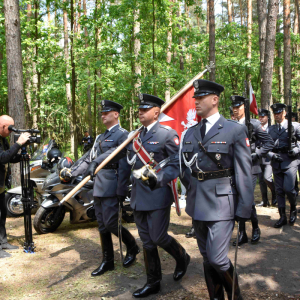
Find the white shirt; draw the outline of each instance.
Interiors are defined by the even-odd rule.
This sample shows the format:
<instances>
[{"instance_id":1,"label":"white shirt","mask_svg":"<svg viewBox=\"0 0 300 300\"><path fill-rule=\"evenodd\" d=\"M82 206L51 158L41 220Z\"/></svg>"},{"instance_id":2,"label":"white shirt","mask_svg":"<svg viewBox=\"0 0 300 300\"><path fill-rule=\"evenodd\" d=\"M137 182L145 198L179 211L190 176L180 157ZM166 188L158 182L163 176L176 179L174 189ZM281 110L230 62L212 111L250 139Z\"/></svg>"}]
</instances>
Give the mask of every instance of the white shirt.
<instances>
[{"instance_id":1,"label":"white shirt","mask_svg":"<svg viewBox=\"0 0 300 300\"><path fill-rule=\"evenodd\" d=\"M238 123L243 124L245 124L245 117L244 117L238 121Z\"/></svg>"},{"instance_id":2,"label":"white shirt","mask_svg":"<svg viewBox=\"0 0 300 300\"><path fill-rule=\"evenodd\" d=\"M114 125L108 129L106 130L110 131L116 126L120 124L119 123Z\"/></svg>"},{"instance_id":3,"label":"white shirt","mask_svg":"<svg viewBox=\"0 0 300 300\"><path fill-rule=\"evenodd\" d=\"M266 123L266 124L261 126L264 131L267 131L268 127L268 123Z\"/></svg>"},{"instance_id":4,"label":"white shirt","mask_svg":"<svg viewBox=\"0 0 300 300\"><path fill-rule=\"evenodd\" d=\"M219 120L220 116L219 112L216 113L205 119L207 120L206 125L206 130L205 134L209 133L208 132L218 120Z\"/></svg>"},{"instance_id":5,"label":"white shirt","mask_svg":"<svg viewBox=\"0 0 300 300\"><path fill-rule=\"evenodd\" d=\"M284 126L287 121L285 118L281 123L277 123L278 127L280 124L280 128L284 128ZM287 126L286 125L286 127L287 127Z\"/></svg>"},{"instance_id":6,"label":"white shirt","mask_svg":"<svg viewBox=\"0 0 300 300\"><path fill-rule=\"evenodd\" d=\"M157 122L154 122L147 126L147 132L151 131L149 130L159 121L155 121Z\"/></svg>"}]
</instances>

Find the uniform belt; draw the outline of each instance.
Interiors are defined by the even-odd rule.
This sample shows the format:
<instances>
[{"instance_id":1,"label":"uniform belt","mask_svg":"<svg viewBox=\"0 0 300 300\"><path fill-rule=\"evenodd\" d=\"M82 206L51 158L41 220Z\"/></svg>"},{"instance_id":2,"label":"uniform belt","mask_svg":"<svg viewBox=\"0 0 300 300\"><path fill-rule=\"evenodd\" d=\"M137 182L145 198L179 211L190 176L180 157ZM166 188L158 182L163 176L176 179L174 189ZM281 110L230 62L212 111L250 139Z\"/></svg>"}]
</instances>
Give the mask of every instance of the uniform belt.
<instances>
[{"instance_id":1,"label":"uniform belt","mask_svg":"<svg viewBox=\"0 0 300 300\"><path fill-rule=\"evenodd\" d=\"M107 165L102 168L103 169L118 169L118 164L109 164L111 165Z\"/></svg>"},{"instance_id":2,"label":"uniform belt","mask_svg":"<svg viewBox=\"0 0 300 300\"><path fill-rule=\"evenodd\" d=\"M209 172L201 172L203 171L198 172L192 171L192 176L196 178L200 181L204 181L204 180L220 178L225 177L229 177L234 175L234 170L232 169L223 169L221 170Z\"/></svg>"}]
</instances>

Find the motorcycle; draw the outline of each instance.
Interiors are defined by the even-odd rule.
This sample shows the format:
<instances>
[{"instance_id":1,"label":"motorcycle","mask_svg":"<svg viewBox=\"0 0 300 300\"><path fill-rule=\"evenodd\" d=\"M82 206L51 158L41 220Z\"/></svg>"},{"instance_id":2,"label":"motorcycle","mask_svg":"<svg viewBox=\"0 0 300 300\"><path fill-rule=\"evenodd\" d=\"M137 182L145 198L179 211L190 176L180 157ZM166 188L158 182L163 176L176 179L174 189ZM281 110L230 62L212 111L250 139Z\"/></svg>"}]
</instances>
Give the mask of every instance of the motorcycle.
<instances>
[{"instance_id":1,"label":"motorcycle","mask_svg":"<svg viewBox=\"0 0 300 300\"><path fill-rule=\"evenodd\" d=\"M45 179L50 173L53 166L50 161L47 160L47 155L50 150L55 146L55 141L51 139L49 141L42 144L34 153L31 159L30 164L30 180L33 187L34 188L35 200L38 205L42 204L42 199L45 193L42 189L43 184ZM18 217L23 215L23 205L21 201L22 191L21 186L19 186L11 189L8 189L5 195L5 200L7 211L7 215L11 217Z\"/></svg>"},{"instance_id":2,"label":"motorcycle","mask_svg":"<svg viewBox=\"0 0 300 300\"><path fill-rule=\"evenodd\" d=\"M59 176L59 172L57 169L56 172L49 175L45 180L42 188L44 192L48 194L48 195L44 197L44 200L36 213L33 222L33 226L38 234L45 234L54 232L61 224L63 222L66 212L70 212L70 224L75 224L89 222L96 220L94 205L93 190L93 182L91 179L71 197L60 205L60 201L75 187L81 182L83 178L82 175L75 176L70 182L62 182ZM132 210L129 205L130 198L127 197L123 210L123 219L127 222L133 222L133 217ZM70 169L73 171L84 162L87 156L90 155L90 150L82 156Z\"/></svg>"}]
</instances>

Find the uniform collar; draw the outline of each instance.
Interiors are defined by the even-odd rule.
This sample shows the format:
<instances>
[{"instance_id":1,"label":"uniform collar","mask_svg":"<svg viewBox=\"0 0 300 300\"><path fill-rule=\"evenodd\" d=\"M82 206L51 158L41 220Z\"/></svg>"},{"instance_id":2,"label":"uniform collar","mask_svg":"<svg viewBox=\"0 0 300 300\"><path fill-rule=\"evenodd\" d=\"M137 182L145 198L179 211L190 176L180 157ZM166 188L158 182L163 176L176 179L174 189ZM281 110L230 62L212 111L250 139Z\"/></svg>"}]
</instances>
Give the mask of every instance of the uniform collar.
<instances>
[{"instance_id":1,"label":"uniform collar","mask_svg":"<svg viewBox=\"0 0 300 300\"><path fill-rule=\"evenodd\" d=\"M243 124L245 124L245 117L244 117L238 121L238 123Z\"/></svg>"},{"instance_id":2,"label":"uniform collar","mask_svg":"<svg viewBox=\"0 0 300 300\"><path fill-rule=\"evenodd\" d=\"M106 130L110 131L115 127L119 125L119 123L114 125L108 129Z\"/></svg>"},{"instance_id":3,"label":"uniform collar","mask_svg":"<svg viewBox=\"0 0 300 300\"><path fill-rule=\"evenodd\" d=\"M149 130L159 121L156 121L147 126L147 132L151 131Z\"/></svg>"},{"instance_id":4,"label":"uniform collar","mask_svg":"<svg viewBox=\"0 0 300 300\"><path fill-rule=\"evenodd\" d=\"M214 114L207 118L206 117L207 123L208 121L211 125L211 127L219 120L220 116L219 112L218 112Z\"/></svg>"}]
</instances>

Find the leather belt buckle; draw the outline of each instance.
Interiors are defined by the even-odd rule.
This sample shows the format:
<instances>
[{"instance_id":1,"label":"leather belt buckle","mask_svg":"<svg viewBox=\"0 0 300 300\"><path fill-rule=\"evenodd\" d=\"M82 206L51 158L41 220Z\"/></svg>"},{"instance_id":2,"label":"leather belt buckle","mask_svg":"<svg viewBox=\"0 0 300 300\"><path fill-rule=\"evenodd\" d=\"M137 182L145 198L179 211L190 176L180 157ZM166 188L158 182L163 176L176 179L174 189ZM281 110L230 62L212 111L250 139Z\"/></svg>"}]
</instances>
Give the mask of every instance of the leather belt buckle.
<instances>
[{"instance_id":1,"label":"leather belt buckle","mask_svg":"<svg viewBox=\"0 0 300 300\"><path fill-rule=\"evenodd\" d=\"M199 181L203 181L204 179L204 172L200 171L202 172L198 172L198 174L197 178Z\"/></svg>"}]
</instances>

